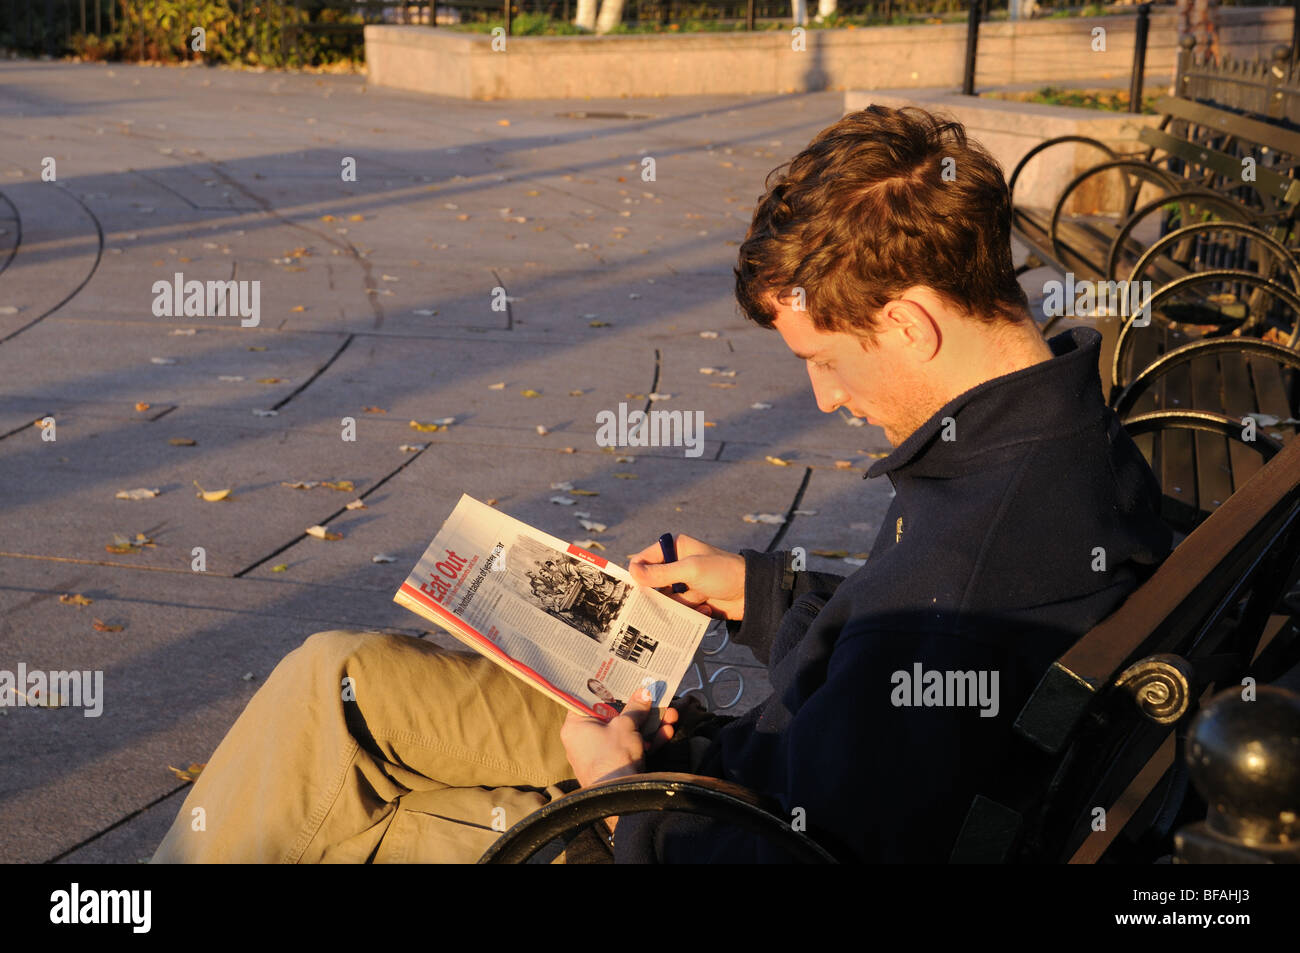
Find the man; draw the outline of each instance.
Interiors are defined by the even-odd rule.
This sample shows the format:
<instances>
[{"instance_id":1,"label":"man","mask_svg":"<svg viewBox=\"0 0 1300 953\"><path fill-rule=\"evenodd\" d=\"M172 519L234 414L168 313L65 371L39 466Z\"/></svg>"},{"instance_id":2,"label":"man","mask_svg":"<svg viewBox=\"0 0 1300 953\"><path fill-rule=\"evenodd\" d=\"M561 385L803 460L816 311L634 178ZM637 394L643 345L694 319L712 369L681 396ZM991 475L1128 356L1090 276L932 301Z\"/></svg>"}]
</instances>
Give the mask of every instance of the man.
<instances>
[{"instance_id":1,"label":"man","mask_svg":"<svg viewBox=\"0 0 1300 953\"><path fill-rule=\"evenodd\" d=\"M444 652L418 640L347 632L319 633L277 667L202 774L155 859L355 860L472 859L496 837L498 811L510 824L565 789L649 769L683 769L736 781L771 797L846 860L946 861L973 796L1017 797L1014 715L1051 660L1115 607L1168 552L1170 535L1156 515L1157 488L1149 469L1100 396L1097 333L1078 329L1044 343L1030 317L1011 263L1008 193L999 167L960 127L919 111L871 107L831 125L794 159L760 200L736 270L736 296L749 318L775 329L808 370L820 409L844 409L882 427L895 450L866 474L889 476L896 493L866 564L849 577L795 571L787 553L727 553L687 536L678 537L678 562L664 566L657 543L632 559L636 581L660 588L686 583L680 600L721 618L769 669L773 695L740 719L669 709L648 744L641 736L650 701L635 696L610 723L573 716L480 658ZM640 815L611 820L617 861L740 862L784 859L752 836L691 815ZM270 737L260 728L288 712L302 720ZM193 832L192 811L206 805L207 830Z\"/></svg>"}]
</instances>

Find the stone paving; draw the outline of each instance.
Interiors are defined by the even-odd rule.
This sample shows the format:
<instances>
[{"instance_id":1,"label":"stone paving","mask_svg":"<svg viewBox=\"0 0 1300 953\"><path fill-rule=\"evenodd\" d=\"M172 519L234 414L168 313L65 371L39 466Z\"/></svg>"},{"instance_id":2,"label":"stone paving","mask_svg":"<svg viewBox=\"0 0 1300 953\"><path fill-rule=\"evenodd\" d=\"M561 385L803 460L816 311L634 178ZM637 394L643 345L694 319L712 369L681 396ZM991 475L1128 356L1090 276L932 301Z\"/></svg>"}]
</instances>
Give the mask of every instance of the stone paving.
<instances>
[{"instance_id":1,"label":"stone paving","mask_svg":"<svg viewBox=\"0 0 1300 953\"><path fill-rule=\"evenodd\" d=\"M565 539L596 539L619 562L670 529L726 546L866 552L891 494L888 480L863 481L866 466L890 449L881 431L817 411L803 366L773 333L748 324L734 303L732 267L766 174L842 114L842 93L771 97L468 103L365 88L363 78L5 61L0 77L0 669L104 671L103 716L91 719L75 708L0 708L0 861L137 862L149 856L178 810L186 784L167 769L204 761L276 662L313 632L338 627L378 628L458 645L390 599L463 491ZM649 393L672 395L656 407L703 411L710 425L700 457L669 447L618 451L635 459L621 463L594 440L598 410L649 406ZM182 272L186 280L260 280L258 325L234 317L156 317L154 285ZM746 648L699 658L706 678L722 664L737 665L747 682L740 709L763 699L765 674ZM560 480L599 493L573 508L549 503ZM288 488L283 482L346 480L356 491ZM852 572L838 556L810 556L810 568ZM416 432L408 422L455 418L446 431ZM574 508L608 526L596 535L579 527ZM195 486L233 491L220 503L199 499ZM314 523L344 534L337 542L305 535ZM116 499L135 487L159 490L153 499ZM781 525L745 521L760 512L787 517ZM344 417L355 418L355 441L341 439ZM643 157L655 159L654 181L642 180ZM340 175L346 157L356 160L355 182ZM194 547L203 547L206 572L194 571ZM41 180L46 157L54 159L55 181Z\"/></svg>"}]
</instances>

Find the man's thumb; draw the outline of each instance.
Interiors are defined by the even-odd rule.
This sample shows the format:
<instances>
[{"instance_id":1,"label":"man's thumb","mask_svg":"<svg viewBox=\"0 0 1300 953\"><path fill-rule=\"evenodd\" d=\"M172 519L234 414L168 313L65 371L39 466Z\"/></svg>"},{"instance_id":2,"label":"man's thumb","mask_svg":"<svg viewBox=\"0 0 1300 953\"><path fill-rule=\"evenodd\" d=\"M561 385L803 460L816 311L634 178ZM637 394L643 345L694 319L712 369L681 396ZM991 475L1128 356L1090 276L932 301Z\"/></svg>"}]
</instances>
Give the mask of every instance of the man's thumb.
<instances>
[{"instance_id":1,"label":"man's thumb","mask_svg":"<svg viewBox=\"0 0 1300 953\"><path fill-rule=\"evenodd\" d=\"M640 584L656 588L666 588L677 582L687 582L686 576L691 575L680 562L667 564L659 563L632 562L628 567L635 581Z\"/></svg>"}]
</instances>

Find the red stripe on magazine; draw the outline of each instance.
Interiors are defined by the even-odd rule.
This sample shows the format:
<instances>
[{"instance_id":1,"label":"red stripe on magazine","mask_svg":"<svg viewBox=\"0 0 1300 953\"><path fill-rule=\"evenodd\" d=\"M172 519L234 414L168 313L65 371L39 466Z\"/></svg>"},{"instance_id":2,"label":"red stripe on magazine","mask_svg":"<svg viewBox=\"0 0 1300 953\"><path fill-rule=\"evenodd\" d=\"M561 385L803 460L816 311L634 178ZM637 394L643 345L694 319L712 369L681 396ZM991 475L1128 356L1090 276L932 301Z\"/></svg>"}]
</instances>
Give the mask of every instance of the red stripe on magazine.
<instances>
[{"instance_id":1,"label":"red stripe on magazine","mask_svg":"<svg viewBox=\"0 0 1300 953\"><path fill-rule=\"evenodd\" d=\"M606 721L611 719L603 717L586 703L559 689L534 670L510 656L494 643L419 590L404 582L399 590L436 613L450 621L457 630L474 638L485 652L489 652L528 678L569 700L591 716Z\"/></svg>"},{"instance_id":2,"label":"red stripe on magazine","mask_svg":"<svg viewBox=\"0 0 1300 953\"><path fill-rule=\"evenodd\" d=\"M575 544L570 544L568 548L567 553L573 556L580 558L593 564L599 568L604 569L609 561L605 559L597 556L579 547Z\"/></svg>"}]
</instances>

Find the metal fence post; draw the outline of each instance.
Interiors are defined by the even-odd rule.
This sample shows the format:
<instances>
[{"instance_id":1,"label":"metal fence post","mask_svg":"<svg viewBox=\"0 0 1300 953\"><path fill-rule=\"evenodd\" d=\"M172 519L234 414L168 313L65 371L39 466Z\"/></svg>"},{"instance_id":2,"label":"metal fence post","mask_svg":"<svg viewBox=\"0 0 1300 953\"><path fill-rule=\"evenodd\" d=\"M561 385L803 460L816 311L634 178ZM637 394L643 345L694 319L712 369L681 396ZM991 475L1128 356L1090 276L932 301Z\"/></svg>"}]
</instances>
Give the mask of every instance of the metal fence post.
<instances>
[{"instance_id":1,"label":"metal fence post","mask_svg":"<svg viewBox=\"0 0 1300 953\"><path fill-rule=\"evenodd\" d=\"M971 96L976 95L974 91L977 43L982 0L968 0L968 17L965 56L962 91L963 95Z\"/></svg>"},{"instance_id":2,"label":"metal fence post","mask_svg":"<svg viewBox=\"0 0 1300 953\"><path fill-rule=\"evenodd\" d=\"M1142 108L1142 95L1144 80L1145 61L1149 29L1151 4L1147 2L1138 6L1135 39L1134 56L1130 86L1129 113L1140 113Z\"/></svg>"}]
</instances>

